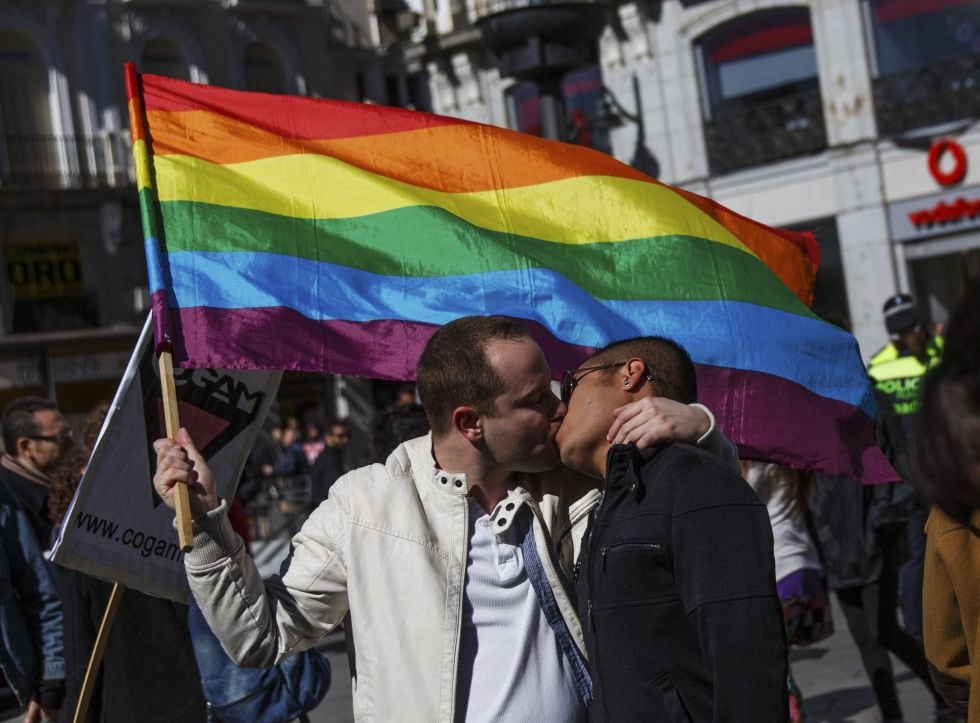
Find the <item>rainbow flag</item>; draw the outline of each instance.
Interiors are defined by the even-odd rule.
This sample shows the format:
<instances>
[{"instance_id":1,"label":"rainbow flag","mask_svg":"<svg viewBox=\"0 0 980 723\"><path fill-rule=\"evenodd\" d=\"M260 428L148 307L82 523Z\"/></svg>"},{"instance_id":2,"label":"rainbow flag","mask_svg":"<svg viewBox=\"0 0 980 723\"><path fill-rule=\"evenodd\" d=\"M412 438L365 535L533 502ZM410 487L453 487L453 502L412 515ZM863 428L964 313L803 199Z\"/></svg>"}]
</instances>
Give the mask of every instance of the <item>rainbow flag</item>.
<instances>
[{"instance_id":1,"label":"rainbow flag","mask_svg":"<svg viewBox=\"0 0 980 723\"><path fill-rule=\"evenodd\" d=\"M420 351L437 326L464 315L499 314L523 319L542 346L556 376L576 365L595 347L626 337L654 334L672 337L688 349L697 365L701 397L745 455L877 482L894 476L875 444L871 392L854 338L808 311L819 252L812 236L769 228L694 194L664 185L602 153L462 120L374 105L233 91L137 73L126 67L132 135L158 344L169 346L182 366L220 368L271 368L352 374L383 379L412 379Z\"/></svg>"}]
</instances>

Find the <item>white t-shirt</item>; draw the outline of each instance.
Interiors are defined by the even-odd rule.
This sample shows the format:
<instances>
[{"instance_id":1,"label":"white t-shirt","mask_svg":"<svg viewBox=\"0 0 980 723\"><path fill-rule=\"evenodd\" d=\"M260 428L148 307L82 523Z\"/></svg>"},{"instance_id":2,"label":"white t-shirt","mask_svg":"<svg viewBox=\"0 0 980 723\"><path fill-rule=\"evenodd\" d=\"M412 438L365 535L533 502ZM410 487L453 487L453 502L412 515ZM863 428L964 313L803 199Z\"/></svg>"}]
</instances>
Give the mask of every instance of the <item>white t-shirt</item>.
<instances>
[{"instance_id":1,"label":"white t-shirt","mask_svg":"<svg viewBox=\"0 0 980 723\"><path fill-rule=\"evenodd\" d=\"M507 524L520 510L523 501L516 495L505 498L489 516L473 497L469 497L471 530L460 646L457 694L457 721L478 722L579 723L585 720L585 709L578 695L572 671L544 614L524 567L519 525ZM502 519L507 527L499 534L494 530Z\"/></svg>"}]
</instances>

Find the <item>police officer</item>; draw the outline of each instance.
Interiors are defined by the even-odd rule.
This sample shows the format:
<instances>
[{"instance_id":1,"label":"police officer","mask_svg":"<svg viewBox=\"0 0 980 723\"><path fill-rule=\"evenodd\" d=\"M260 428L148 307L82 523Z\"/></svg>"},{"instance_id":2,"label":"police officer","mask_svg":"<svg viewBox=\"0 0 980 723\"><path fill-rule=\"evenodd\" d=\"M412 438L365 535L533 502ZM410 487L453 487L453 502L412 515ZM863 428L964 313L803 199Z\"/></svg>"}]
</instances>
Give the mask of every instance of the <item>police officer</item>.
<instances>
[{"instance_id":1,"label":"police officer","mask_svg":"<svg viewBox=\"0 0 980 723\"><path fill-rule=\"evenodd\" d=\"M872 358L868 371L874 385L879 408L878 427L879 442L895 468L904 479L909 480L909 459L912 435L912 420L920 402L920 387L926 372L940 362L943 345L942 337L930 335L925 327L914 300L906 294L896 294L886 301L883 308L885 323L891 342ZM910 487L903 482L895 486L891 511L897 520L908 521L904 528L905 557L900 570L900 605L906 630L921 641L922 635L922 608L921 595L925 539L923 529L927 512L915 498ZM882 540L887 559L890 545L887 540ZM894 558L899 555L896 547Z\"/></svg>"},{"instance_id":2,"label":"police officer","mask_svg":"<svg viewBox=\"0 0 980 723\"><path fill-rule=\"evenodd\" d=\"M908 353L909 349L916 345L923 336L928 340L924 341L926 354L930 359L941 357L944 341L943 336L924 334L919 313L912 296L900 293L888 298L883 307L883 313L890 342L872 356L869 362L869 369L882 363L892 361ZM904 337L909 337L907 342Z\"/></svg>"}]
</instances>

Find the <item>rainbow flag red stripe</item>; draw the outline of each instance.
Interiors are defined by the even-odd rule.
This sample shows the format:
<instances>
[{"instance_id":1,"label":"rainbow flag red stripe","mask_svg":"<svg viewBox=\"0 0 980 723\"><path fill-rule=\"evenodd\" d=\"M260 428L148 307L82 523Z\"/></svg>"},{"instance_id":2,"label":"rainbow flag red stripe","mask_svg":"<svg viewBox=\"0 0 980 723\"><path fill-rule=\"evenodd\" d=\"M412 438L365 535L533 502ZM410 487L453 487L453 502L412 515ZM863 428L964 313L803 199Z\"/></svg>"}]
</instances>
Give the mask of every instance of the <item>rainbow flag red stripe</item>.
<instances>
[{"instance_id":1,"label":"rainbow flag red stripe","mask_svg":"<svg viewBox=\"0 0 980 723\"><path fill-rule=\"evenodd\" d=\"M183 366L307 370L409 380L422 347L438 325L468 314L502 314L525 320L545 350L556 375L599 345L633 335L658 334L674 338L688 348L698 367L702 397L744 454L878 482L894 475L874 445L872 396L853 337L816 318L808 309L819 253L813 236L766 227L700 196L662 184L601 153L461 120L374 105L240 92L126 71L132 133L158 342L168 344Z\"/></svg>"}]
</instances>

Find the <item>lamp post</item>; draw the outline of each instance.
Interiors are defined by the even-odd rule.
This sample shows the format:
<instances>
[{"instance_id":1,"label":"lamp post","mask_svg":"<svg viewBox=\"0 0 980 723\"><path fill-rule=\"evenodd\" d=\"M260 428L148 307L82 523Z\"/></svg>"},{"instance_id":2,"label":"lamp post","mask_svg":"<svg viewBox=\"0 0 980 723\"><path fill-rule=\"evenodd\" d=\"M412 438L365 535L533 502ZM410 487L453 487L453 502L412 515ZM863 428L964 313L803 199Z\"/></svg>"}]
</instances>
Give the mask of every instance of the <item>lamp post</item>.
<instances>
[{"instance_id":1,"label":"lamp post","mask_svg":"<svg viewBox=\"0 0 980 723\"><path fill-rule=\"evenodd\" d=\"M633 155L629 162L631 166L653 178L659 175L659 163L646 146L645 127L642 110L639 82L637 76L633 74L632 85L635 112L627 111L615 96L607 87L603 86L592 122L594 128L606 131L624 126L623 118L637 125L636 143Z\"/></svg>"},{"instance_id":2,"label":"lamp post","mask_svg":"<svg viewBox=\"0 0 980 723\"><path fill-rule=\"evenodd\" d=\"M496 54L501 76L536 82L539 91L542 132L544 137L556 140L567 140L568 132L561 83L566 72L594 63L596 51L595 42L607 23L607 6L599 2L529 3L524 0L504 0L497 3L478 3L476 24L487 46Z\"/></svg>"}]
</instances>

